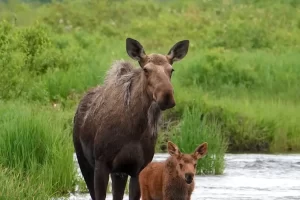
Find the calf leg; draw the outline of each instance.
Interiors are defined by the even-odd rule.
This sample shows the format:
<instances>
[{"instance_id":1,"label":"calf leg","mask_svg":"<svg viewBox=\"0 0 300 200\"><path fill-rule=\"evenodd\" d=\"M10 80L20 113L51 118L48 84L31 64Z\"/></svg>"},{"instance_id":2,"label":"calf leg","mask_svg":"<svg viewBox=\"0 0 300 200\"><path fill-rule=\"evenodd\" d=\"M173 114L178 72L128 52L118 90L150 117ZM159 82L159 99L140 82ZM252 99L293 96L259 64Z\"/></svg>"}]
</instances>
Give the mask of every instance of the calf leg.
<instances>
[{"instance_id":1,"label":"calf leg","mask_svg":"<svg viewBox=\"0 0 300 200\"><path fill-rule=\"evenodd\" d=\"M142 200L152 200L152 199L149 192L147 187L144 185L143 186L140 182L141 199Z\"/></svg>"},{"instance_id":2,"label":"calf leg","mask_svg":"<svg viewBox=\"0 0 300 200\"><path fill-rule=\"evenodd\" d=\"M107 187L109 178L109 174L110 172L107 166L103 161L99 160L97 160L95 164L94 178L94 182L95 198L96 196L95 200L105 200L106 196Z\"/></svg>"},{"instance_id":3,"label":"calf leg","mask_svg":"<svg viewBox=\"0 0 300 200\"><path fill-rule=\"evenodd\" d=\"M127 182L128 176L127 174L122 174L112 173L111 176L112 182L112 186L113 200L122 200L124 195L125 187Z\"/></svg>"},{"instance_id":4,"label":"calf leg","mask_svg":"<svg viewBox=\"0 0 300 200\"><path fill-rule=\"evenodd\" d=\"M141 197L140 190L139 181L138 176L136 177L132 177L130 178L129 193L129 200L140 200L140 195Z\"/></svg>"}]
</instances>

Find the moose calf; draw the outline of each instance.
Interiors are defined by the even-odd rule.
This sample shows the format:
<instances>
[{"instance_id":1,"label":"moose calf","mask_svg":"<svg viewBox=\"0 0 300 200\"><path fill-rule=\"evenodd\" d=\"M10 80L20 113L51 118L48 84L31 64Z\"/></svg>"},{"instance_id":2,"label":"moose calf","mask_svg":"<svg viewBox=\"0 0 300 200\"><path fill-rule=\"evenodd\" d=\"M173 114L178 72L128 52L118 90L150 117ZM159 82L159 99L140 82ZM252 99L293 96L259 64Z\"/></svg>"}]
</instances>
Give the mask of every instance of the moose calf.
<instances>
[{"instance_id":1,"label":"moose calf","mask_svg":"<svg viewBox=\"0 0 300 200\"><path fill-rule=\"evenodd\" d=\"M168 144L168 152L171 156L167 160L163 162L152 162L149 164L140 172L139 179L142 200L190 200L191 195L194 189L195 184L194 182L194 178L196 171L196 165L198 160L206 155L207 151L208 144L205 142L198 146L192 154L187 154L181 153L178 147L173 143L169 141Z\"/></svg>"}]
</instances>

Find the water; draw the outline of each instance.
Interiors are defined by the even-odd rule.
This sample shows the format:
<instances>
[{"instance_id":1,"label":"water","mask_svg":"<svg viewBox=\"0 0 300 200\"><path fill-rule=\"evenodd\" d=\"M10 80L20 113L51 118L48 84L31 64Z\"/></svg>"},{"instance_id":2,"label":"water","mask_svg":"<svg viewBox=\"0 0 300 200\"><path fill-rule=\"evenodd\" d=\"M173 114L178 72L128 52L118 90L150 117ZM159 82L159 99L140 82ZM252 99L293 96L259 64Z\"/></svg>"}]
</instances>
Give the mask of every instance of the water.
<instances>
[{"instance_id":1,"label":"water","mask_svg":"<svg viewBox=\"0 0 300 200\"><path fill-rule=\"evenodd\" d=\"M196 186L191 199L194 200L221 200L219 199L235 200L300 200L300 155L276 155L254 154L228 154L225 156L226 162L226 167L223 175L215 176L209 175L196 177ZM88 194L72 194L69 200L89 200L91 199ZM165 160L168 154L157 154L153 157L155 161L160 161ZM111 194L107 194L107 199L111 200L112 198ZM128 195L124 195L124 200L128 199Z\"/></svg>"}]
</instances>

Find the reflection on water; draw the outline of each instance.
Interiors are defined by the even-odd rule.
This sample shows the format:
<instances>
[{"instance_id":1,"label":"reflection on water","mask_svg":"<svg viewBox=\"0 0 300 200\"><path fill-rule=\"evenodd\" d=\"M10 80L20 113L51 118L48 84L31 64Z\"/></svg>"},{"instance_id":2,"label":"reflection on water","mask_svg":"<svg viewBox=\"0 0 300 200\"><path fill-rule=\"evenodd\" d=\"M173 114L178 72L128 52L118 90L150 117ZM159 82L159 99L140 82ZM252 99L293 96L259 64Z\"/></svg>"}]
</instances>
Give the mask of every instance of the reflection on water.
<instances>
[{"instance_id":1,"label":"reflection on water","mask_svg":"<svg viewBox=\"0 0 300 200\"><path fill-rule=\"evenodd\" d=\"M242 154L227 154L225 158L226 160L226 167L223 175L217 176L198 176L196 179L196 186L192 196L192 200L221 200L219 199L237 200L300 200L300 154L288 155ZM72 194L69 200L89 200L91 199L88 194ZM160 161L165 160L168 155L166 154L156 154L154 158L155 161ZM112 195L108 194L106 199L112 199ZM123 199L129 199L126 194Z\"/></svg>"}]
</instances>

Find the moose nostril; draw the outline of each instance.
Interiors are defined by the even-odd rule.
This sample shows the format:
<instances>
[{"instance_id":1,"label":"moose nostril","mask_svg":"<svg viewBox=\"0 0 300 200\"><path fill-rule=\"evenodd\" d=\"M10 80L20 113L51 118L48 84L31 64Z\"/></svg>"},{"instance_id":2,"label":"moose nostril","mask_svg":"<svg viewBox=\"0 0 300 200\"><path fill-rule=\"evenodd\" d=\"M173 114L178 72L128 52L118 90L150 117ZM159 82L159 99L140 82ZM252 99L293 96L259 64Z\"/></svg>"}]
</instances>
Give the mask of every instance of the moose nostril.
<instances>
[{"instance_id":1,"label":"moose nostril","mask_svg":"<svg viewBox=\"0 0 300 200\"><path fill-rule=\"evenodd\" d=\"M169 102L170 96L172 96L168 93L166 93L165 96L165 102Z\"/></svg>"},{"instance_id":2,"label":"moose nostril","mask_svg":"<svg viewBox=\"0 0 300 200\"><path fill-rule=\"evenodd\" d=\"M161 109L164 110L171 108L175 106L175 103L172 92L171 90L167 91L164 91L164 93L161 93L158 97L157 101Z\"/></svg>"},{"instance_id":3,"label":"moose nostril","mask_svg":"<svg viewBox=\"0 0 300 200\"><path fill-rule=\"evenodd\" d=\"M192 174L185 174L186 179L187 178L191 178L192 176Z\"/></svg>"},{"instance_id":4,"label":"moose nostril","mask_svg":"<svg viewBox=\"0 0 300 200\"><path fill-rule=\"evenodd\" d=\"M185 173L185 178L187 183L190 184L193 180L193 174L189 173L187 173L186 175Z\"/></svg>"},{"instance_id":5,"label":"moose nostril","mask_svg":"<svg viewBox=\"0 0 300 200\"><path fill-rule=\"evenodd\" d=\"M171 106L169 107L173 107L175 103L173 99L173 95L172 92L167 92L164 96L164 98L165 104Z\"/></svg>"}]
</instances>

